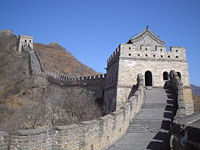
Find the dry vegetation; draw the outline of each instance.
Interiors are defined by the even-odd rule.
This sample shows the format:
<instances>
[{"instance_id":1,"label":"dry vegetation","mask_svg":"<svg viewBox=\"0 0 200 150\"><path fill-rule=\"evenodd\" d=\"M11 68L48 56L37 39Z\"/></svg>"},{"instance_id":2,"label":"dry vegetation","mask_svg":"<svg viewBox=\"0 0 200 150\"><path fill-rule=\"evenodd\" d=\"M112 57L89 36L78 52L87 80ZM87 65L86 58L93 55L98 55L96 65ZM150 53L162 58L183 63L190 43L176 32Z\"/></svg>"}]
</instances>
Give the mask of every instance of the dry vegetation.
<instances>
[{"instance_id":1,"label":"dry vegetation","mask_svg":"<svg viewBox=\"0 0 200 150\"><path fill-rule=\"evenodd\" d=\"M97 74L94 70L83 64L78 61L75 57L62 47L56 43L54 42L53 42L49 45L48 45L37 43L34 44L34 48L38 53L42 60L42 64L43 64L45 70L52 72L64 74L70 76L88 76L92 75Z\"/></svg>"},{"instance_id":2,"label":"dry vegetation","mask_svg":"<svg viewBox=\"0 0 200 150\"><path fill-rule=\"evenodd\" d=\"M78 123L84 120L90 120L98 117L102 115L102 111L95 102L93 93L80 87L66 88L61 88L52 84L47 84L46 87L35 86L32 82L34 78L30 73L29 59L29 55L25 53L21 54L16 52L17 44L17 37L11 34L8 35L0 33L0 130L5 130L9 132L19 129L26 129L44 127L53 127L59 125L64 125L74 123ZM83 75L96 74L93 70L77 61L74 57L65 51L64 48L54 44L49 46L41 44L35 44L35 48L37 49L47 70L59 73L63 73L77 76L78 75Z\"/></svg>"}]
</instances>

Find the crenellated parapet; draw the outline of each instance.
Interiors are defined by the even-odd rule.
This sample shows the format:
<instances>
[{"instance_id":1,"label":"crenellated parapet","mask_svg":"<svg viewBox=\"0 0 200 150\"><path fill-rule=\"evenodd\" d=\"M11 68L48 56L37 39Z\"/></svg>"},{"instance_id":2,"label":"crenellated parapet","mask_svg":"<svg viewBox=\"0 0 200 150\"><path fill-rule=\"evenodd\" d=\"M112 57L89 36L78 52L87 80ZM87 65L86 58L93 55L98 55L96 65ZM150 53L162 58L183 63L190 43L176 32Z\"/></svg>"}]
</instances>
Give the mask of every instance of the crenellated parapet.
<instances>
[{"instance_id":1,"label":"crenellated parapet","mask_svg":"<svg viewBox=\"0 0 200 150\"><path fill-rule=\"evenodd\" d=\"M145 31L131 38L127 43L123 44L120 45L120 57L123 57L133 59L140 59L153 60L151 59L158 60L164 60L171 61L169 60L178 61L186 61L186 54L185 49L184 47L180 47L174 46L170 47L170 50L167 50L165 46L165 42L161 40L158 36L153 33L147 28Z\"/></svg>"},{"instance_id":2,"label":"crenellated parapet","mask_svg":"<svg viewBox=\"0 0 200 150\"><path fill-rule=\"evenodd\" d=\"M120 54L120 48L118 47L112 54L108 59L107 62L107 66L108 68L119 58Z\"/></svg>"},{"instance_id":3,"label":"crenellated parapet","mask_svg":"<svg viewBox=\"0 0 200 150\"><path fill-rule=\"evenodd\" d=\"M106 77L106 74L101 74L92 76L88 76L78 77L76 78L63 75L51 73L50 72L46 72L46 76L49 81L56 83L62 86L67 85L74 85L81 84L85 85L83 84L87 85L88 83L91 84L95 84L95 81L104 81Z\"/></svg>"},{"instance_id":4,"label":"crenellated parapet","mask_svg":"<svg viewBox=\"0 0 200 150\"><path fill-rule=\"evenodd\" d=\"M121 44L120 47L121 51L120 52L120 57L122 57L132 59L143 59L150 60L155 59L153 60L168 61L186 61L186 55L185 48L183 47L175 47L177 46L170 47L170 50L166 50L166 47L164 46L156 46L154 50L152 47L145 46L141 45L141 47L140 48L136 48L134 44Z\"/></svg>"}]
</instances>

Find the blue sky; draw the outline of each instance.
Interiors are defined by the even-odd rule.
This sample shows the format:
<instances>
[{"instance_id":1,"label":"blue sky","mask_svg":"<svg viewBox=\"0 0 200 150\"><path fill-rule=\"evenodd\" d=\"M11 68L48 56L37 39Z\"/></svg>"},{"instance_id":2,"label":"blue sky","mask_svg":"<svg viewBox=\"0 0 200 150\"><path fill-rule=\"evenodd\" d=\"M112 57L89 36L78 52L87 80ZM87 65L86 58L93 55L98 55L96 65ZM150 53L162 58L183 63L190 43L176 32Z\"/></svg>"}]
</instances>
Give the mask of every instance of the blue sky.
<instances>
[{"instance_id":1,"label":"blue sky","mask_svg":"<svg viewBox=\"0 0 200 150\"><path fill-rule=\"evenodd\" d=\"M182 46L187 48L187 56L189 64L190 82L200 86L200 72L199 68L200 52L199 48L200 40L200 0L34 0L30 1L26 0L0 0L0 30L5 29L11 29L16 34L34 35L34 42L36 42L48 44L53 41L57 42L69 51L79 60L99 72L105 72L106 62L108 58L119 44L127 42L130 38L130 37L143 31L148 24L151 30L163 40L168 48L171 46Z\"/></svg>"}]
</instances>

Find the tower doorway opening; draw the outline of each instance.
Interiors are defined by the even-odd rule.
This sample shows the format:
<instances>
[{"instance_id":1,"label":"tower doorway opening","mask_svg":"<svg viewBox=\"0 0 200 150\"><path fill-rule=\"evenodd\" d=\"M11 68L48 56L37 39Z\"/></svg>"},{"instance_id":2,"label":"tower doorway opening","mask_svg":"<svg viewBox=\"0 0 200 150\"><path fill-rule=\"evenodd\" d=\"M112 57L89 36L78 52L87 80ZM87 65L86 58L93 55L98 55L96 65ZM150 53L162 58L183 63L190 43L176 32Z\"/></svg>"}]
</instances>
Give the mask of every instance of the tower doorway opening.
<instances>
[{"instance_id":1,"label":"tower doorway opening","mask_svg":"<svg viewBox=\"0 0 200 150\"><path fill-rule=\"evenodd\" d=\"M178 75L181 80L181 73L179 72L177 72Z\"/></svg>"},{"instance_id":2,"label":"tower doorway opening","mask_svg":"<svg viewBox=\"0 0 200 150\"><path fill-rule=\"evenodd\" d=\"M146 71L145 74L145 86L152 86L152 73L150 71Z\"/></svg>"}]
</instances>

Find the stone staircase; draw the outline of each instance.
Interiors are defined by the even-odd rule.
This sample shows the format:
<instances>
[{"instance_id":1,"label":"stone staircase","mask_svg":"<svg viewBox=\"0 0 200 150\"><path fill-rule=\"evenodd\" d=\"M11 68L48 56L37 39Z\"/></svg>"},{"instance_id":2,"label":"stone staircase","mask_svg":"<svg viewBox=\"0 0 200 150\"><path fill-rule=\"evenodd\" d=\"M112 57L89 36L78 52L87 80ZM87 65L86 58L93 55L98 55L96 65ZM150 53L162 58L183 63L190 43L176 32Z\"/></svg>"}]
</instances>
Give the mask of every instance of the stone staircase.
<instances>
[{"instance_id":1,"label":"stone staircase","mask_svg":"<svg viewBox=\"0 0 200 150\"><path fill-rule=\"evenodd\" d=\"M169 150L169 132L171 121L173 118L175 114L176 110L176 102L171 91L167 89L159 88L150 88L145 91L145 100L144 104L143 104L140 112L130 123L125 135L115 143L108 148L107 150Z\"/></svg>"},{"instance_id":2,"label":"stone staircase","mask_svg":"<svg viewBox=\"0 0 200 150\"><path fill-rule=\"evenodd\" d=\"M169 125L170 125L168 121L158 120L147 120L139 119L135 119L134 122L131 122L128 129L127 129L126 133L152 133L159 132L163 130L169 130Z\"/></svg>"}]
</instances>

